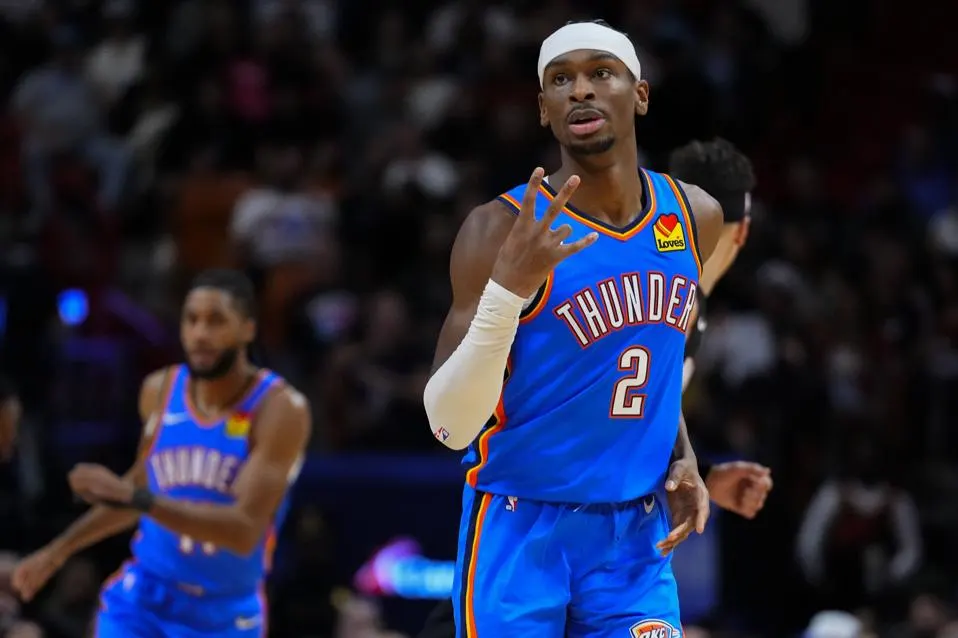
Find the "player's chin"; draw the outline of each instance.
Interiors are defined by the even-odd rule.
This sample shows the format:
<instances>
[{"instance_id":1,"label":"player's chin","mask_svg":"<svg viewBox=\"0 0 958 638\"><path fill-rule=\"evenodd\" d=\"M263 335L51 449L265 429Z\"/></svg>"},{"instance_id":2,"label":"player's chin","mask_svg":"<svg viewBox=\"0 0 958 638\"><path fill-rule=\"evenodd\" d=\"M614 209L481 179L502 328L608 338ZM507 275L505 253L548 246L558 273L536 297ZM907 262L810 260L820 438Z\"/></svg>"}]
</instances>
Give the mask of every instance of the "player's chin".
<instances>
[{"instance_id":1,"label":"player's chin","mask_svg":"<svg viewBox=\"0 0 958 638\"><path fill-rule=\"evenodd\" d=\"M615 140L614 136L610 134L603 134L600 132L592 136L581 138L572 136L567 145L568 150L575 155L582 156L596 155L604 153L610 150L614 146Z\"/></svg>"}]
</instances>

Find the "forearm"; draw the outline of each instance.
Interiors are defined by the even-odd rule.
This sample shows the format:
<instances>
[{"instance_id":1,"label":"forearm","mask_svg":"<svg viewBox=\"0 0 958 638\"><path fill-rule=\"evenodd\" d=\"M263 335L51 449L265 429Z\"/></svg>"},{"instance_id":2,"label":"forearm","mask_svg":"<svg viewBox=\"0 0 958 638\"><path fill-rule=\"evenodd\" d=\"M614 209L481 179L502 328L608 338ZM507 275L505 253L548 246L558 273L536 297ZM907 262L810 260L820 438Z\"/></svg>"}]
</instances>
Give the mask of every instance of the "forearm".
<instances>
[{"instance_id":1,"label":"forearm","mask_svg":"<svg viewBox=\"0 0 958 638\"><path fill-rule=\"evenodd\" d=\"M689 437L686 421L684 415L680 415L679 426L678 432L673 450L673 458L677 460L682 459L690 460L697 465L697 459Z\"/></svg>"},{"instance_id":2,"label":"forearm","mask_svg":"<svg viewBox=\"0 0 958 638\"><path fill-rule=\"evenodd\" d=\"M132 510L120 509L99 505L92 508L52 541L48 544L63 562L76 553L105 539L113 536L131 528L138 522L140 513Z\"/></svg>"},{"instance_id":3,"label":"forearm","mask_svg":"<svg viewBox=\"0 0 958 638\"><path fill-rule=\"evenodd\" d=\"M517 329L524 300L490 280L482 296L474 319L460 345L429 379L423 394L423 399L431 429L438 440L451 449L463 449L473 441L495 410L501 394L504 372Z\"/></svg>"},{"instance_id":4,"label":"forearm","mask_svg":"<svg viewBox=\"0 0 958 638\"><path fill-rule=\"evenodd\" d=\"M157 495L146 515L175 533L189 536L198 542L207 542L242 555L250 554L266 530L234 504L225 505L175 500Z\"/></svg>"}]
</instances>

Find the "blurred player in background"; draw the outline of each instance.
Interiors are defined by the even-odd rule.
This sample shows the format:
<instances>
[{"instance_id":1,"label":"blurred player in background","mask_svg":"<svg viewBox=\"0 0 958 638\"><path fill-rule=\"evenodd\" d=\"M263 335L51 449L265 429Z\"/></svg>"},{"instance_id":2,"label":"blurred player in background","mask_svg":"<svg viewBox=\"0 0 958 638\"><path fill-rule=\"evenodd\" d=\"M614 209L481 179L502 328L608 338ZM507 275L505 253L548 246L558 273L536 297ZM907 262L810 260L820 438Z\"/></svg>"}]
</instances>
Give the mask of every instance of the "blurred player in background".
<instances>
[{"instance_id":1,"label":"blurred player in background","mask_svg":"<svg viewBox=\"0 0 958 638\"><path fill-rule=\"evenodd\" d=\"M717 200L723 208L724 225L715 250L704 266L700 277L696 309L697 317L686 345L683 379L683 390L687 387L695 369L695 356L707 325L706 310L708 297L734 262L747 238L751 221L751 193L756 183L753 167L749 159L728 141L720 139L707 142L694 141L674 151L669 158L669 173L673 178L699 186ZM700 465L700 473L705 478L711 499L722 508L751 519L761 510L772 485L770 469L755 463L737 461L712 465L703 461Z\"/></svg>"},{"instance_id":2,"label":"blurred player in background","mask_svg":"<svg viewBox=\"0 0 958 638\"><path fill-rule=\"evenodd\" d=\"M125 564L104 584L95 635L100 638L132 638L209 636L226 637L265 636L267 618L262 590L278 531L286 512L288 488L299 472L310 430L309 407L305 398L272 372L251 365L246 354L255 333L253 284L236 271L208 271L196 277L185 300L181 321L181 339L187 363L157 371L147 377L141 388L139 404L144 431L138 460L122 478L99 465L79 464L68 476L72 490L94 507L46 546L24 559L14 571L13 586L29 601L70 556L91 545L140 523L132 545L134 560Z\"/></svg>"}]
</instances>

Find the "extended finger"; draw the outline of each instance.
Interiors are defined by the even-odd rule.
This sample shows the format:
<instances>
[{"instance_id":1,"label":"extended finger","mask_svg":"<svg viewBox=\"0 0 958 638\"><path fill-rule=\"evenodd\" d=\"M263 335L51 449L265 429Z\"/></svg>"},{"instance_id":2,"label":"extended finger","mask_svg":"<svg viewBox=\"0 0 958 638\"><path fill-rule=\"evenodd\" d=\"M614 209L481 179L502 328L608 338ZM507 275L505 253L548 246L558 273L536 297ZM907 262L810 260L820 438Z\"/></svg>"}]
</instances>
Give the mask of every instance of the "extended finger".
<instances>
[{"instance_id":1,"label":"extended finger","mask_svg":"<svg viewBox=\"0 0 958 638\"><path fill-rule=\"evenodd\" d=\"M700 506L696 514L695 528L697 533L700 534L704 533L709 516L710 511L710 507L707 500Z\"/></svg>"},{"instance_id":2,"label":"extended finger","mask_svg":"<svg viewBox=\"0 0 958 638\"><path fill-rule=\"evenodd\" d=\"M670 531L663 543L668 544L676 544L682 540L690 534L692 528L692 524L691 520L687 519L676 526Z\"/></svg>"},{"instance_id":3,"label":"extended finger","mask_svg":"<svg viewBox=\"0 0 958 638\"><path fill-rule=\"evenodd\" d=\"M559 212L563 209L579 185L581 180L577 175L572 175L565 183L550 203L542 220L542 225L548 229L558 216Z\"/></svg>"},{"instance_id":4,"label":"extended finger","mask_svg":"<svg viewBox=\"0 0 958 638\"><path fill-rule=\"evenodd\" d=\"M518 216L520 221L527 223L531 223L535 221L535 209L538 192L545 173L544 168L538 167L532 173L522 200Z\"/></svg>"},{"instance_id":5,"label":"extended finger","mask_svg":"<svg viewBox=\"0 0 958 638\"><path fill-rule=\"evenodd\" d=\"M566 240L570 236L572 232L572 227L568 224L564 224L556 229L552 231L552 237L560 244Z\"/></svg>"},{"instance_id":6,"label":"extended finger","mask_svg":"<svg viewBox=\"0 0 958 638\"><path fill-rule=\"evenodd\" d=\"M598 233L593 232L573 242L560 244L557 249L561 260L581 251L595 243L598 238Z\"/></svg>"}]
</instances>

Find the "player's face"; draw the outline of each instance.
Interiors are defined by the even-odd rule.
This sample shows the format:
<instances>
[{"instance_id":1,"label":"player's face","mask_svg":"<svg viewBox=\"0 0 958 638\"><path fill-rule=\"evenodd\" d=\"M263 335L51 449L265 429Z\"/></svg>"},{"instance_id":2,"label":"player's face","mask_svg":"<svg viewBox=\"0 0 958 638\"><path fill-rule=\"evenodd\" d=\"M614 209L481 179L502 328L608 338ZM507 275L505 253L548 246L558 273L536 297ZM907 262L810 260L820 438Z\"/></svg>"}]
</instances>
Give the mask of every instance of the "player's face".
<instances>
[{"instance_id":1,"label":"player's face","mask_svg":"<svg viewBox=\"0 0 958 638\"><path fill-rule=\"evenodd\" d=\"M240 352L246 348L252 340L255 329L254 322L239 311L229 293L212 288L197 288L190 292L184 304L181 320L181 341L186 357L186 361L192 375L201 379L214 379L223 376L233 368Z\"/></svg>"},{"instance_id":2,"label":"player's face","mask_svg":"<svg viewBox=\"0 0 958 638\"><path fill-rule=\"evenodd\" d=\"M644 81L635 81L626 66L617 58L607 53L591 50L577 50L559 57L546 67L543 78L543 89L539 95L540 121L543 126L549 126L559 143L575 155L592 155L606 152L613 147L617 139L634 134L634 119L636 115L644 115L648 108L648 84Z\"/></svg>"}]
</instances>

